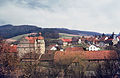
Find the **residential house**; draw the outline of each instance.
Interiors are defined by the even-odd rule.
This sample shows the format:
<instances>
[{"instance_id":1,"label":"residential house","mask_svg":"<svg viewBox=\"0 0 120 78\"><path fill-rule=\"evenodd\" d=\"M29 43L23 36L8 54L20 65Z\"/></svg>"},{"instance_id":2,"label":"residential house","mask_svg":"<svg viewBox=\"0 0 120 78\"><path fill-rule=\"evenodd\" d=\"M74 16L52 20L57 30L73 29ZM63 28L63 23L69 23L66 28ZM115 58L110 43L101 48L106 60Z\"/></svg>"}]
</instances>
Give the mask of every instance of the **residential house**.
<instances>
[{"instance_id":1,"label":"residential house","mask_svg":"<svg viewBox=\"0 0 120 78\"><path fill-rule=\"evenodd\" d=\"M97 51L101 49L99 48L94 45L90 45L88 49L90 51Z\"/></svg>"},{"instance_id":2,"label":"residential house","mask_svg":"<svg viewBox=\"0 0 120 78\"><path fill-rule=\"evenodd\" d=\"M85 43L90 45L97 44L99 40L98 38L94 37L90 37L88 38L81 38L82 43Z\"/></svg>"},{"instance_id":3,"label":"residential house","mask_svg":"<svg viewBox=\"0 0 120 78\"><path fill-rule=\"evenodd\" d=\"M62 45L64 46L68 46L72 44L72 39L63 39L65 38L61 39Z\"/></svg>"},{"instance_id":4,"label":"residential house","mask_svg":"<svg viewBox=\"0 0 120 78\"><path fill-rule=\"evenodd\" d=\"M54 46L49 50L57 50L56 46Z\"/></svg>"},{"instance_id":5,"label":"residential house","mask_svg":"<svg viewBox=\"0 0 120 78\"><path fill-rule=\"evenodd\" d=\"M100 38L99 39L97 46L102 47L106 47L107 44L104 42L109 38L106 36L104 36Z\"/></svg>"},{"instance_id":6,"label":"residential house","mask_svg":"<svg viewBox=\"0 0 120 78\"><path fill-rule=\"evenodd\" d=\"M54 51L62 49L61 45L55 44L54 45L50 45L45 49L48 50L53 50Z\"/></svg>"},{"instance_id":7,"label":"residential house","mask_svg":"<svg viewBox=\"0 0 120 78\"><path fill-rule=\"evenodd\" d=\"M82 42L82 40L80 38L78 41L78 44L81 44Z\"/></svg>"},{"instance_id":8,"label":"residential house","mask_svg":"<svg viewBox=\"0 0 120 78\"><path fill-rule=\"evenodd\" d=\"M1 52L2 52L9 53L7 54L14 56L12 57L17 57L18 52L17 51L17 45L16 45L5 43L2 44Z\"/></svg>"},{"instance_id":9,"label":"residential house","mask_svg":"<svg viewBox=\"0 0 120 78\"><path fill-rule=\"evenodd\" d=\"M115 37L112 41L114 46L115 45L118 44L119 40L119 37Z\"/></svg>"},{"instance_id":10,"label":"residential house","mask_svg":"<svg viewBox=\"0 0 120 78\"><path fill-rule=\"evenodd\" d=\"M112 40L112 38L105 40L105 43L110 45L114 45L118 44L119 40L117 36L116 38L113 38Z\"/></svg>"},{"instance_id":11,"label":"residential house","mask_svg":"<svg viewBox=\"0 0 120 78\"><path fill-rule=\"evenodd\" d=\"M112 35L108 37L109 38L105 40L105 43L110 45L114 45L118 44L118 43L120 39L118 35L117 37L117 35L113 33Z\"/></svg>"},{"instance_id":12,"label":"residential house","mask_svg":"<svg viewBox=\"0 0 120 78\"><path fill-rule=\"evenodd\" d=\"M72 37L72 44L75 45L79 43L80 44L81 43L80 39L81 41L80 37Z\"/></svg>"}]
</instances>

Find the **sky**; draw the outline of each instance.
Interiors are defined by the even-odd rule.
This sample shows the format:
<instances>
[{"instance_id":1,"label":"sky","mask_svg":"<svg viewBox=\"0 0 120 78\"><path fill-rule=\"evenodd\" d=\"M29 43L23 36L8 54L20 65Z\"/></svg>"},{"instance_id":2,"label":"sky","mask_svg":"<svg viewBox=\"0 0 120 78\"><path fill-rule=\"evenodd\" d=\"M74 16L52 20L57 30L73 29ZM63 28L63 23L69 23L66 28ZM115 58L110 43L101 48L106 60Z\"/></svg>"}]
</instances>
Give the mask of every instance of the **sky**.
<instances>
[{"instance_id":1,"label":"sky","mask_svg":"<svg viewBox=\"0 0 120 78\"><path fill-rule=\"evenodd\" d=\"M10 24L17 25L24 25L22 24L29 25L35 25L40 27L49 28L65 28L77 30L88 31L93 31L103 33L113 33L111 32L119 33L120 27L120 4L119 6L120 0L0 0L0 25Z\"/></svg>"}]
</instances>

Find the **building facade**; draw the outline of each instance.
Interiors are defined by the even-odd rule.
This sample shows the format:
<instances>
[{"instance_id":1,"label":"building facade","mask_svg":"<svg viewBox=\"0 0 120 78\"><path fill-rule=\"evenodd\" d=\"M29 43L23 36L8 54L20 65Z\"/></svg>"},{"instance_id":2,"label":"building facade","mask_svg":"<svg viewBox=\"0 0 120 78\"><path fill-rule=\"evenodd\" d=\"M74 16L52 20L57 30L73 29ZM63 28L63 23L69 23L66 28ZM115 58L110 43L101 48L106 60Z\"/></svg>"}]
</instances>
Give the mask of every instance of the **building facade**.
<instances>
[{"instance_id":1,"label":"building facade","mask_svg":"<svg viewBox=\"0 0 120 78\"><path fill-rule=\"evenodd\" d=\"M37 36L39 37L24 37L20 40L18 45L17 46L18 55L21 57L25 54L28 53L33 53L44 54L45 52L45 42L43 37L41 36Z\"/></svg>"}]
</instances>

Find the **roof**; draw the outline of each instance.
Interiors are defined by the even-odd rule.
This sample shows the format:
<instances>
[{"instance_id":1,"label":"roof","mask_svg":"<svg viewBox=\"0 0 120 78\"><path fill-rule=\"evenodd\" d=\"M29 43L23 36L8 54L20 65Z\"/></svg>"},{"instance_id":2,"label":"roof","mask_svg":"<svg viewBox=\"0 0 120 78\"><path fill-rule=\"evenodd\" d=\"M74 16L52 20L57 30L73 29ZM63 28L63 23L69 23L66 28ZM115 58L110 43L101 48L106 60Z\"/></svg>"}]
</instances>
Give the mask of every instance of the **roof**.
<instances>
[{"instance_id":1,"label":"roof","mask_svg":"<svg viewBox=\"0 0 120 78\"><path fill-rule=\"evenodd\" d=\"M43 54L40 59L40 61L49 61L54 60L54 54Z\"/></svg>"},{"instance_id":2,"label":"roof","mask_svg":"<svg viewBox=\"0 0 120 78\"><path fill-rule=\"evenodd\" d=\"M2 45L1 53L2 52L17 52L17 45L11 45L7 43L2 43L4 44L0 44L1 45Z\"/></svg>"},{"instance_id":3,"label":"roof","mask_svg":"<svg viewBox=\"0 0 120 78\"><path fill-rule=\"evenodd\" d=\"M82 41L88 40L86 41L96 42L100 40L95 37L90 37L88 38L81 38Z\"/></svg>"},{"instance_id":4,"label":"roof","mask_svg":"<svg viewBox=\"0 0 120 78\"><path fill-rule=\"evenodd\" d=\"M41 36L37 37L25 37L25 39L29 40L30 43L34 43L36 39L43 40L41 39L45 39Z\"/></svg>"},{"instance_id":5,"label":"roof","mask_svg":"<svg viewBox=\"0 0 120 78\"><path fill-rule=\"evenodd\" d=\"M57 46L54 44L55 45L50 45L46 48L49 50L53 47Z\"/></svg>"},{"instance_id":6,"label":"roof","mask_svg":"<svg viewBox=\"0 0 120 78\"><path fill-rule=\"evenodd\" d=\"M10 51L8 52L17 52L17 45L11 45L10 47Z\"/></svg>"},{"instance_id":7,"label":"roof","mask_svg":"<svg viewBox=\"0 0 120 78\"><path fill-rule=\"evenodd\" d=\"M60 39L64 42L71 42L73 40L71 39Z\"/></svg>"},{"instance_id":8,"label":"roof","mask_svg":"<svg viewBox=\"0 0 120 78\"><path fill-rule=\"evenodd\" d=\"M105 41L105 40L107 36L103 36L105 37L101 37L100 40L101 41Z\"/></svg>"},{"instance_id":9,"label":"roof","mask_svg":"<svg viewBox=\"0 0 120 78\"><path fill-rule=\"evenodd\" d=\"M84 51L83 47L69 47L64 50L66 51Z\"/></svg>"},{"instance_id":10,"label":"roof","mask_svg":"<svg viewBox=\"0 0 120 78\"><path fill-rule=\"evenodd\" d=\"M118 56L116 52L112 50L105 50L103 51L73 51L69 52L57 51L54 56L55 63L56 62L60 62L58 61L65 58L63 57L69 57L74 58L75 57L79 57L83 59L90 60L105 60L114 59L118 59Z\"/></svg>"}]
</instances>

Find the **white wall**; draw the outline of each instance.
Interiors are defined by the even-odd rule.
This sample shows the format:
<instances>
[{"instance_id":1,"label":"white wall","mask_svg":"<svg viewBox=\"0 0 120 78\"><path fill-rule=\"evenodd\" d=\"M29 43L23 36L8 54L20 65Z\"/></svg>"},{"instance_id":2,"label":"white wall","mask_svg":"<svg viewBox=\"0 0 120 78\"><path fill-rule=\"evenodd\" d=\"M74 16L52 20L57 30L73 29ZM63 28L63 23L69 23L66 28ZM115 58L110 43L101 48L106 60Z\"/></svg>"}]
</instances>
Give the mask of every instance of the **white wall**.
<instances>
[{"instance_id":1,"label":"white wall","mask_svg":"<svg viewBox=\"0 0 120 78\"><path fill-rule=\"evenodd\" d=\"M97 51L101 49L93 45L92 44L89 48L89 51Z\"/></svg>"}]
</instances>

